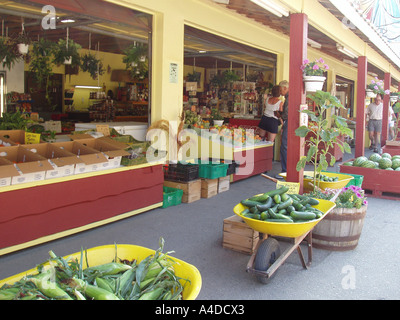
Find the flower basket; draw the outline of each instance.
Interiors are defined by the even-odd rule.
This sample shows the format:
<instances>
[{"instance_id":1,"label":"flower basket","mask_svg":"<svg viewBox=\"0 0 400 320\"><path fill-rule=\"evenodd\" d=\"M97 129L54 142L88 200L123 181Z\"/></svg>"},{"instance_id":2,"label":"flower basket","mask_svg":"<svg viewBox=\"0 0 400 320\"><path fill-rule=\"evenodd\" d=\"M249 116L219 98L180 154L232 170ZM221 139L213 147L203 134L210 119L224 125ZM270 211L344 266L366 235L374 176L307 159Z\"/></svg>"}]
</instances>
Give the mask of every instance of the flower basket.
<instances>
[{"instance_id":1,"label":"flower basket","mask_svg":"<svg viewBox=\"0 0 400 320\"><path fill-rule=\"evenodd\" d=\"M305 89L306 92L315 92L319 90L322 90L326 77L320 76L308 76L304 75L303 78Z\"/></svg>"},{"instance_id":2,"label":"flower basket","mask_svg":"<svg viewBox=\"0 0 400 320\"><path fill-rule=\"evenodd\" d=\"M29 49L29 44L22 43L18 43L20 44L17 44L19 52L19 53L24 55L28 53Z\"/></svg>"},{"instance_id":3,"label":"flower basket","mask_svg":"<svg viewBox=\"0 0 400 320\"><path fill-rule=\"evenodd\" d=\"M373 90L369 89L366 89L366 97L369 98L375 98L377 94L378 93L374 93Z\"/></svg>"}]
</instances>

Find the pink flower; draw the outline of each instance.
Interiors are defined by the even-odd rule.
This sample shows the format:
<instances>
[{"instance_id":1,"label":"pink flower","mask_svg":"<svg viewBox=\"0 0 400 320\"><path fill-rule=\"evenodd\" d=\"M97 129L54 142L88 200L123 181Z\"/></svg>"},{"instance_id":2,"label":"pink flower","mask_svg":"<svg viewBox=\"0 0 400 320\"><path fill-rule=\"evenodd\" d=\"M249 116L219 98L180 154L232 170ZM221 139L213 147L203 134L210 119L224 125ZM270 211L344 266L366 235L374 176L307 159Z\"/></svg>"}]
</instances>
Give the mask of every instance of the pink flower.
<instances>
[{"instance_id":1,"label":"pink flower","mask_svg":"<svg viewBox=\"0 0 400 320\"><path fill-rule=\"evenodd\" d=\"M307 59L306 58L303 62L303 64L308 64L310 61Z\"/></svg>"},{"instance_id":2,"label":"pink flower","mask_svg":"<svg viewBox=\"0 0 400 320\"><path fill-rule=\"evenodd\" d=\"M313 70L319 70L319 66L318 65L314 65L313 68Z\"/></svg>"},{"instance_id":3,"label":"pink flower","mask_svg":"<svg viewBox=\"0 0 400 320\"><path fill-rule=\"evenodd\" d=\"M324 61L321 57L318 61L317 59L317 62L324 63Z\"/></svg>"},{"instance_id":4,"label":"pink flower","mask_svg":"<svg viewBox=\"0 0 400 320\"><path fill-rule=\"evenodd\" d=\"M390 94L390 90L385 90L385 94L387 95Z\"/></svg>"},{"instance_id":5,"label":"pink flower","mask_svg":"<svg viewBox=\"0 0 400 320\"><path fill-rule=\"evenodd\" d=\"M326 64L324 64L324 68L327 70L329 70L329 66Z\"/></svg>"},{"instance_id":6,"label":"pink flower","mask_svg":"<svg viewBox=\"0 0 400 320\"><path fill-rule=\"evenodd\" d=\"M371 84L375 84L375 81L373 80L371 80Z\"/></svg>"},{"instance_id":7,"label":"pink flower","mask_svg":"<svg viewBox=\"0 0 400 320\"><path fill-rule=\"evenodd\" d=\"M376 90L380 89L378 87L378 86L375 85L374 88Z\"/></svg>"}]
</instances>

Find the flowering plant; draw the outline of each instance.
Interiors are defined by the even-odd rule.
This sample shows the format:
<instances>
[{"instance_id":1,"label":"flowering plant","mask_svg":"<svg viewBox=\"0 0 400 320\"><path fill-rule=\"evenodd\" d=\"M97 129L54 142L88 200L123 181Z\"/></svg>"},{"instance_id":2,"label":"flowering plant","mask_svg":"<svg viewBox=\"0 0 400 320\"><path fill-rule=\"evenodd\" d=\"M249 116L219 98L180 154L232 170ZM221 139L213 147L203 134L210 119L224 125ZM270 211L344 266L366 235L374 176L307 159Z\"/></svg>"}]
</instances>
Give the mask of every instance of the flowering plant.
<instances>
[{"instance_id":1,"label":"flowering plant","mask_svg":"<svg viewBox=\"0 0 400 320\"><path fill-rule=\"evenodd\" d=\"M300 67L304 74L304 75L309 76L323 76L323 73L329 69L329 66L323 62L325 61L321 58L311 62L307 59L306 58L303 62L302 66Z\"/></svg>"},{"instance_id":2,"label":"flowering plant","mask_svg":"<svg viewBox=\"0 0 400 320\"><path fill-rule=\"evenodd\" d=\"M383 81L378 79L376 76L375 79L371 80L371 83L367 86L367 90L368 89L372 90L375 94L382 94L380 95L390 94L390 90L384 90L383 85Z\"/></svg>"},{"instance_id":3,"label":"flowering plant","mask_svg":"<svg viewBox=\"0 0 400 320\"><path fill-rule=\"evenodd\" d=\"M360 209L364 205L368 205L367 199L365 196L365 191L361 188L353 185L351 186L342 188L338 196L335 201L337 208L355 208ZM337 189L332 189L326 188L325 190L321 191L319 195L321 199L330 200L337 193Z\"/></svg>"}]
</instances>

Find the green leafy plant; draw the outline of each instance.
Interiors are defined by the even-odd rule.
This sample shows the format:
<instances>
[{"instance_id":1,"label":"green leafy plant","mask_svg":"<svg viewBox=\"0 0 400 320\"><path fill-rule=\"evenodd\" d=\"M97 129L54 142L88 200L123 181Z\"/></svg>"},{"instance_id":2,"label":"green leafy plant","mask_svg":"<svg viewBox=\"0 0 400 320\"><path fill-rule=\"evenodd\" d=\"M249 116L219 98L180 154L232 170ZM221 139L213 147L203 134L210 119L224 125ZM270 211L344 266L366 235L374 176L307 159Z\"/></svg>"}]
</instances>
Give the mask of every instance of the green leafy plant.
<instances>
[{"instance_id":1,"label":"green leafy plant","mask_svg":"<svg viewBox=\"0 0 400 320\"><path fill-rule=\"evenodd\" d=\"M231 70L225 70L222 75L223 75L223 80L224 84L227 84L232 82L239 81L240 79L240 77L235 71Z\"/></svg>"},{"instance_id":2,"label":"green leafy plant","mask_svg":"<svg viewBox=\"0 0 400 320\"><path fill-rule=\"evenodd\" d=\"M200 82L201 76L201 72L199 72L193 71L193 73L189 73L187 76L188 82L198 82L196 83Z\"/></svg>"},{"instance_id":3,"label":"green leafy plant","mask_svg":"<svg viewBox=\"0 0 400 320\"><path fill-rule=\"evenodd\" d=\"M321 91L317 91L315 94L306 96L316 104L315 112L307 109L300 112L306 113L311 121L309 121L307 126L303 125L296 129L295 135L304 138L310 134L310 137L304 143L309 147L307 155L301 157L296 167L297 172L304 168L307 162L313 163L314 167L314 189L315 191L317 180L319 185L319 180L316 179L316 175L327 169L328 165L326 158L328 152L331 156L330 166L333 166L336 161L335 156L329 153L329 149L336 145L344 152L351 153L351 149L348 143L339 139L339 135L347 135L352 137L353 133L347 126L346 118L333 114L332 118L334 126L331 126L326 116L328 108L344 108L338 99L327 92Z\"/></svg>"},{"instance_id":4,"label":"green leafy plant","mask_svg":"<svg viewBox=\"0 0 400 320\"><path fill-rule=\"evenodd\" d=\"M17 47L14 42L9 39L4 37L0 37L0 63L2 63L3 67L3 68L7 68L9 71L13 67L15 63L19 61L21 59L21 55L19 52Z\"/></svg>"},{"instance_id":5,"label":"green leafy plant","mask_svg":"<svg viewBox=\"0 0 400 320\"><path fill-rule=\"evenodd\" d=\"M9 112L4 112L0 118L0 130L27 130L27 126L28 124L34 122L29 118L27 118L22 114L19 111L11 113Z\"/></svg>"},{"instance_id":6,"label":"green leafy plant","mask_svg":"<svg viewBox=\"0 0 400 320\"><path fill-rule=\"evenodd\" d=\"M80 56L78 51L81 49L81 46L69 38L68 43L68 47L67 45L67 41L64 39L59 39L59 40L54 46L53 52L54 60L53 58L53 63L59 66L60 65L64 64L65 60L67 60L71 58L71 62L70 66L72 67L79 66L81 61L80 60Z\"/></svg>"},{"instance_id":7,"label":"green leafy plant","mask_svg":"<svg viewBox=\"0 0 400 320\"><path fill-rule=\"evenodd\" d=\"M54 43L44 38L42 38L37 41L33 43L33 46L31 54L30 69L37 83L40 88L44 88L46 92L45 96L47 101L51 104L51 99L49 93L49 88L51 84L50 78L53 74L52 69L52 56L54 45Z\"/></svg>"},{"instance_id":8,"label":"green leafy plant","mask_svg":"<svg viewBox=\"0 0 400 320\"><path fill-rule=\"evenodd\" d=\"M395 141L397 138L399 131L400 115L399 116L400 110L400 102L397 102L392 108L394 113L398 114L397 115L396 121L395 132L392 140Z\"/></svg>"},{"instance_id":9,"label":"green leafy plant","mask_svg":"<svg viewBox=\"0 0 400 320\"><path fill-rule=\"evenodd\" d=\"M220 113L218 109L213 108L211 111L211 116L212 120L224 120L224 118Z\"/></svg>"},{"instance_id":10,"label":"green leafy plant","mask_svg":"<svg viewBox=\"0 0 400 320\"><path fill-rule=\"evenodd\" d=\"M139 43L139 44L134 43L124 50L124 54L123 61L126 65L126 70L130 71L131 77L134 79L138 79L142 80L148 77L148 45L144 44Z\"/></svg>"},{"instance_id":11,"label":"green leafy plant","mask_svg":"<svg viewBox=\"0 0 400 320\"><path fill-rule=\"evenodd\" d=\"M83 72L89 72L92 79L96 80L98 76L104 74L105 70L104 68L101 60L96 58L96 56L90 52L89 52L84 55L83 55L81 59L81 63L80 67Z\"/></svg>"}]
</instances>

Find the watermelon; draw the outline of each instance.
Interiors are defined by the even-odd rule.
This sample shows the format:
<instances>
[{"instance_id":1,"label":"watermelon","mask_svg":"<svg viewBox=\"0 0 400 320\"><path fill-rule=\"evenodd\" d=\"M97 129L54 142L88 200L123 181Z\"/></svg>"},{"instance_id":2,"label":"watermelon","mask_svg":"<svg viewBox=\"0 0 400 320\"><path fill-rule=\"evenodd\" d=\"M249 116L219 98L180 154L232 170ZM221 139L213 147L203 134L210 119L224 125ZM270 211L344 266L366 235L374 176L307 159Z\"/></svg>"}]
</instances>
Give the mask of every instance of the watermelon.
<instances>
[{"instance_id":1,"label":"watermelon","mask_svg":"<svg viewBox=\"0 0 400 320\"><path fill-rule=\"evenodd\" d=\"M387 168L384 170L390 170L394 171L394 169L390 167L391 168Z\"/></svg>"},{"instance_id":2,"label":"watermelon","mask_svg":"<svg viewBox=\"0 0 400 320\"><path fill-rule=\"evenodd\" d=\"M395 159L400 159L400 155L395 155L392 157L392 161Z\"/></svg>"},{"instance_id":3,"label":"watermelon","mask_svg":"<svg viewBox=\"0 0 400 320\"><path fill-rule=\"evenodd\" d=\"M392 156L388 153L383 153L382 156L383 158L387 158L391 160Z\"/></svg>"},{"instance_id":4,"label":"watermelon","mask_svg":"<svg viewBox=\"0 0 400 320\"><path fill-rule=\"evenodd\" d=\"M383 169L390 168L391 168L392 164L392 163L391 159L390 159L386 157L382 157L382 158L379 162L379 168Z\"/></svg>"},{"instance_id":5,"label":"watermelon","mask_svg":"<svg viewBox=\"0 0 400 320\"><path fill-rule=\"evenodd\" d=\"M375 163L373 161L369 160L365 161L361 164L361 167L368 168L375 168Z\"/></svg>"},{"instance_id":6,"label":"watermelon","mask_svg":"<svg viewBox=\"0 0 400 320\"><path fill-rule=\"evenodd\" d=\"M400 158L395 158L393 159L392 160L392 168L395 169L399 168L400 166Z\"/></svg>"},{"instance_id":7,"label":"watermelon","mask_svg":"<svg viewBox=\"0 0 400 320\"><path fill-rule=\"evenodd\" d=\"M377 162L382 158L381 155L380 155L377 153L373 153L369 158L369 160L376 162Z\"/></svg>"},{"instance_id":8,"label":"watermelon","mask_svg":"<svg viewBox=\"0 0 400 320\"><path fill-rule=\"evenodd\" d=\"M376 170L377 169L379 168L379 162L374 162Z\"/></svg>"},{"instance_id":9,"label":"watermelon","mask_svg":"<svg viewBox=\"0 0 400 320\"><path fill-rule=\"evenodd\" d=\"M394 170L396 171L400 171L400 167L399 167Z\"/></svg>"},{"instance_id":10,"label":"watermelon","mask_svg":"<svg viewBox=\"0 0 400 320\"><path fill-rule=\"evenodd\" d=\"M368 158L364 156L359 156L361 157L357 157L353 162L353 166L361 167L361 166L363 162L368 161Z\"/></svg>"},{"instance_id":11,"label":"watermelon","mask_svg":"<svg viewBox=\"0 0 400 320\"><path fill-rule=\"evenodd\" d=\"M349 161L344 163L341 165L349 166L353 166L353 161Z\"/></svg>"}]
</instances>

